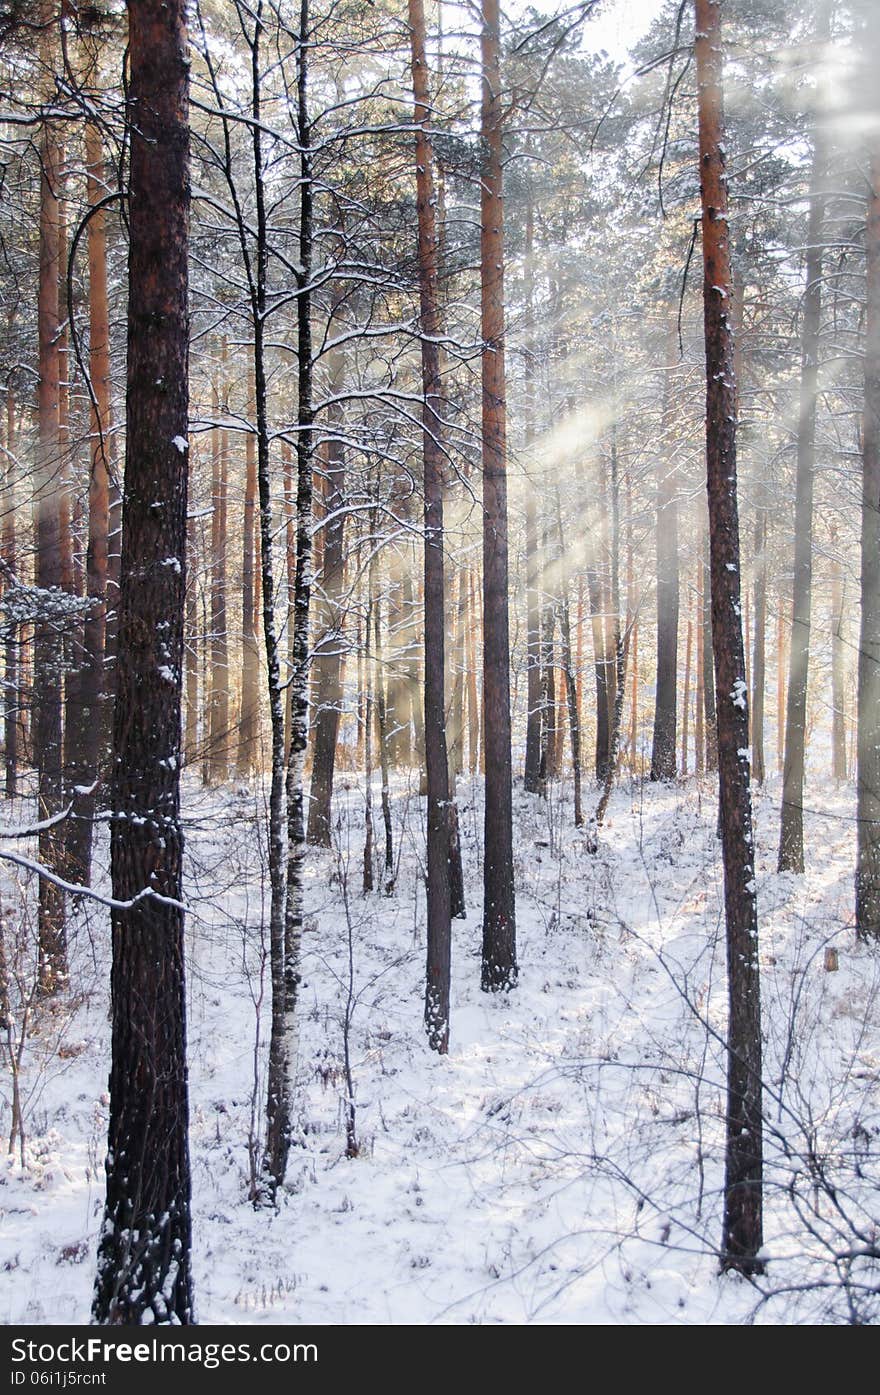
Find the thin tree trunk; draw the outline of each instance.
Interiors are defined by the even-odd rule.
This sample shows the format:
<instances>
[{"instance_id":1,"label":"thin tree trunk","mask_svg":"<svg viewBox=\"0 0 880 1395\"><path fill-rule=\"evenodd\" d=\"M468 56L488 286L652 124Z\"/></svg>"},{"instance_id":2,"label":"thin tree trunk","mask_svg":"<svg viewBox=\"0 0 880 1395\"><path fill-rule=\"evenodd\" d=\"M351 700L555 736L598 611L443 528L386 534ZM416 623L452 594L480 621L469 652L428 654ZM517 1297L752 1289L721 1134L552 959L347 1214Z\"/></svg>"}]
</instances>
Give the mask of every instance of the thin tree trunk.
<instances>
[{"instance_id":1,"label":"thin tree trunk","mask_svg":"<svg viewBox=\"0 0 880 1395\"><path fill-rule=\"evenodd\" d=\"M469 620L466 628L467 652L468 736L468 772L473 777L478 772L481 748L481 736L482 726L478 694L476 654L476 629L478 622L474 575L468 570Z\"/></svg>"},{"instance_id":2,"label":"thin tree trunk","mask_svg":"<svg viewBox=\"0 0 880 1395\"><path fill-rule=\"evenodd\" d=\"M42 589L60 588L62 580L60 492L56 480L61 467L59 427L59 187L61 176L61 149L52 121L44 120L41 141L38 318L39 358L38 414L34 500L36 544L35 583ZM34 627L34 749L37 767L39 817L44 822L53 820L63 808L63 644L57 623L38 621ZM38 930L40 988L45 993L54 993L66 985L68 976L64 894L47 878L40 878ZM38 834L39 861L58 877L66 873L64 829L52 823ZM46 72L54 71L54 30L58 20L53 0L43 0L40 16L45 27L40 42Z\"/></svg>"},{"instance_id":3,"label":"thin tree trunk","mask_svg":"<svg viewBox=\"0 0 880 1395\"><path fill-rule=\"evenodd\" d=\"M667 345L667 371L665 389L663 440L666 448L658 463L656 545L657 585L657 669L651 771L651 780L673 780L676 773L677 685L678 676L679 578L678 539L678 480L671 443L674 429L673 374L677 333L675 320L671 317Z\"/></svg>"},{"instance_id":4,"label":"thin tree trunk","mask_svg":"<svg viewBox=\"0 0 880 1395\"><path fill-rule=\"evenodd\" d=\"M256 628L254 622L255 595L255 518L257 495L257 452L254 434L249 430L246 436L246 469L244 511L242 578L242 646L241 699L236 769L238 777L246 779L253 774L257 763L259 711L259 674L260 662Z\"/></svg>"},{"instance_id":5,"label":"thin tree trunk","mask_svg":"<svg viewBox=\"0 0 880 1395\"><path fill-rule=\"evenodd\" d=\"M602 784L607 774L610 733L608 722L607 684L608 680L607 667L605 660L605 634L602 609L602 596L598 573L594 567L588 567L586 575L590 606L594 656L594 666L596 698L595 779Z\"/></svg>"},{"instance_id":6,"label":"thin tree trunk","mask_svg":"<svg viewBox=\"0 0 880 1395\"><path fill-rule=\"evenodd\" d=\"M614 697L612 710L608 762L602 793L595 816L596 829L601 828L611 795L619 757L626 672L626 656L625 641L620 621L619 555L620 547L619 496L618 466L615 428L612 427L611 464L611 557L610 600L614 653Z\"/></svg>"},{"instance_id":7,"label":"thin tree trunk","mask_svg":"<svg viewBox=\"0 0 880 1395\"><path fill-rule=\"evenodd\" d=\"M186 711L184 741L184 762L187 767L194 766L198 758L199 686L199 635L197 582L198 558L194 520L190 516L187 528L187 569L185 647L185 681Z\"/></svg>"},{"instance_id":8,"label":"thin tree trunk","mask_svg":"<svg viewBox=\"0 0 880 1395\"><path fill-rule=\"evenodd\" d=\"M290 1136L290 1114L294 1085L296 1014L300 979L301 947L305 916L305 866L307 854L305 811L305 760L308 743L310 662L309 641L311 600L314 446L312 327L313 206L314 192L308 94L310 25L308 0L301 0L298 25L296 134L300 155L299 213L299 264L296 271L297 362L298 370L296 459L297 499L297 548L294 593L293 669L291 676L291 720L286 787L287 809L287 867L283 962L283 1004L276 1037L284 1058L277 1066L285 1072L285 1096L270 1123L267 1146L267 1168L276 1186L284 1179ZM264 607L268 614L273 598L265 594L267 574L264 566ZM282 724L280 750L283 755L284 737Z\"/></svg>"},{"instance_id":9,"label":"thin tree trunk","mask_svg":"<svg viewBox=\"0 0 880 1395\"><path fill-rule=\"evenodd\" d=\"M110 438L112 433L110 340L105 215L100 203L104 195L104 169L100 130L95 122L89 121L84 129L88 200L91 214L88 229L89 301L90 453L86 590L91 603L84 620L82 658L76 680L77 702L68 702L69 726L68 739L70 784L80 790L68 833L68 858L70 879L86 884L90 882L93 827L102 739L109 725L105 687L105 656L110 517Z\"/></svg>"},{"instance_id":10,"label":"thin tree trunk","mask_svg":"<svg viewBox=\"0 0 880 1395\"><path fill-rule=\"evenodd\" d=\"M864 367L863 484L861 530L861 620L858 656L857 738L857 847L855 912L857 936L863 940L880 940L880 141L872 131L866 237L867 273ZM880 29L875 16L871 25L876 35Z\"/></svg>"},{"instance_id":11,"label":"thin tree trunk","mask_svg":"<svg viewBox=\"0 0 880 1395\"><path fill-rule=\"evenodd\" d=\"M127 445L112 792L111 863L113 897L112 1048L106 1204L92 1314L97 1324L190 1324L194 1321L192 1284L182 885L182 839L179 803L180 709L186 560L188 364L187 263L189 197L186 29L184 0L139 0L129 4L129 263Z\"/></svg>"},{"instance_id":12,"label":"thin tree trunk","mask_svg":"<svg viewBox=\"0 0 880 1395\"><path fill-rule=\"evenodd\" d=\"M216 375L212 387L212 407L215 424L212 429L212 518L211 541L211 692L209 712L208 753L209 780L213 783L223 783L229 775L229 676L227 642L226 561L228 462L228 433L217 424L222 407ZM225 369L227 353L224 340L222 360Z\"/></svg>"},{"instance_id":13,"label":"thin tree trunk","mask_svg":"<svg viewBox=\"0 0 880 1395\"><path fill-rule=\"evenodd\" d=\"M693 635L693 624L692 619L689 615L687 623L685 668L682 711L682 738L681 761L681 775L687 778L688 770L689 716Z\"/></svg>"},{"instance_id":14,"label":"thin tree trunk","mask_svg":"<svg viewBox=\"0 0 880 1395\"><path fill-rule=\"evenodd\" d=\"M381 787L381 802L385 840L385 854L384 861L385 871L384 894L389 897L394 891L394 866L393 833L390 799L390 750L386 693L383 675L383 649L381 635L381 618L379 601L373 586L374 604L374 688L380 763ZM375 566L375 557L371 562L371 567Z\"/></svg>"},{"instance_id":15,"label":"thin tree trunk","mask_svg":"<svg viewBox=\"0 0 880 1395\"><path fill-rule=\"evenodd\" d=\"M777 662L777 770L779 774L783 771L785 720L786 670L786 630L784 620L785 601L780 587L779 606L777 617L777 644L776 648Z\"/></svg>"},{"instance_id":16,"label":"thin tree trunk","mask_svg":"<svg viewBox=\"0 0 880 1395\"><path fill-rule=\"evenodd\" d=\"M832 620L832 775L835 780L845 780L847 776L846 708L845 679L845 594L842 569L839 560L835 557L831 562ZM836 541L832 535L832 544Z\"/></svg>"},{"instance_id":17,"label":"thin tree trunk","mask_svg":"<svg viewBox=\"0 0 880 1395\"><path fill-rule=\"evenodd\" d=\"M718 743L712 620L712 605L710 579L710 567L706 556L701 561L703 606L702 619L702 672L705 737L705 770L710 773L718 770Z\"/></svg>"},{"instance_id":18,"label":"thin tree trunk","mask_svg":"<svg viewBox=\"0 0 880 1395\"><path fill-rule=\"evenodd\" d=\"M709 509L713 648L717 696L717 725L729 999L727 1125L721 1267L752 1275L762 1271L762 1060L757 908L749 779L748 703L741 623L740 553L736 485L736 408L733 336L728 311L732 286L729 255L722 76L721 2L695 0L696 35L695 44L698 95L706 365L707 496Z\"/></svg>"},{"instance_id":19,"label":"thin tree trunk","mask_svg":"<svg viewBox=\"0 0 880 1395\"><path fill-rule=\"evenodd\" d=\"M481 259L483 532L483 702L484 706L483 739L485 754L484 893L481 988L488 992L514 988L517 978L512 816L512 769L509 671L508 550L504 330L504 255L502 185L502 130L500 72L500 25L498 0L482 0L482 104Z\"/></svg>"},{"instance_id":20,"label":"thin tree trunk","mask_svg":"<svg viewBox=\"0 0 880 1395\"><path fill-rule=\"evenodd\" d=\"M431 110L426 54L425 18L422 0L409 0L409 12L415 126L422 379L422 430L424 502L424 586L425 610L424 667L424 717L427 782L427 944L425 1022L429 1045L441 1054L448 1053L450 1003L451 923L449 779L445 721L445 661L443 487L443 411L438 339L440 328L437 285L438 261L432 146L426 127Z\"/></svg>"},{"instance_id":21,"label":"thin tree trunk","mask_svg":"<svg viewBox=\"0 0 880 1395\"><path fill-rule=\"evenodd\" d=\"M373 717L372 664L368 661L363 668L363 684L364 700L363 704L365 789L365 836L363 856L362 890L365 895L374 890L373 859L374 837L372 803L372 721ZM364 626L364 643L358 650L369 649L373 606L372 591L369 587Z\"/></svg>"},{"instance_id":22,"label":"thin tree trunk","mask_svg":"<svg viewBox=\"0 0 880 1395\"><path fill-rule=\"evenodd\" d=\"M19 653L20 633L10 625L4 643L4 739L5 793L6 799L14 799L17 792L21 696L19 684ZM7 571L4 577L5 584L17 571L14 487L15 483L14 462L16 443L15 397L11 373L7 381L6 398L6 441L7 453L3 469L2 522L2 558ZM14 324L14 312L10 310L9 317L10 332Z\"/></svg>"},{"instance_id":23,"label":"thin tree trunk","mask_svg":"<svg viewBox=\"0 0 880 1395\"><path fill-rule=\"evenodd\" d=\"M766 648L767 542L767 509L761 505L757 511L755 526L754 636L752 675L751 736L752 740L752 779L759 784L763 784L765 777L764 744L764 707L766 676Z\"/></svg>"},{"instance_id":24,"label":"thin tree trunk","mask_svg":"<svg viewBox=\"0 0 880 1395\"><path fill-rule=\"evenodd\" d=\"M704 621L705 606L703 590L703 566L701 558L697 565L696 610L695 622L696 640L695 710L694 733L695 757L695 773L699 779L704 774L706 755L704 732Z\"/></svg>"},{"instance_id":25,"label":"thin tree trunk","mask_svg":"<svg viewBox=\"0 0 880 1395\"><path fill-rule=\"evenodd\" d=\"M342 667L345 616L342 601L344 574L344 536L345 460L339 432L339 411L334 408L330 412L329 437L326 447L326 474L324 492L323 556L316 614L316 636L312 666L314 691L313 746L307 837L309 843L325 847L331 846L331 808L340 716L343 702ZM344 358L340 351L333 354L328 390L331 397L342 390L344 379Z\"/></svg>"},{"instance_id":26,"label":"thin tree trunk","mask_svg":"<svg viewBox=\"0 0 880 1395\"><path fill-rule=\"evenodd\" d=\"M576 827L583 827L582 793L581 788L581 749L580 722L576 683L573 663L568 593L567 585L563 577L560 598L558 603L562 662L565 681L572 759L573 781L574 821ZM562 516L560 494L557 486L556 493L557 523L560 553L564 555Z\"/></svg>"},{"instance_id":27,"label":"thin tree trunk","mask_svg":"<svg viewBox=\"0 0 880 1395\"><path fill-rule=\"evenodd\" d=\"M538 514L536 491L527 472L525 482L526 497L525 508L527 643L527 718L524 787L528 793L542 793L542 752L543 704L541 618L541 599L539 587ZM534 421L535 364L534 325L534 278L533 257L534 235L534 209L529 185L527 192L525 264L526 344L524 357L525 433L525 449L528 470L533 467L535 434Z\"/></svg>"},{"instance_id":28,"label":"thin tree trunk","mask_svg":"<svg viewBox=\"0 0 880 1395\"><path fill-rule=\"evenodd\" d=\"M824 201L821 190L824 177L824 157L817 139L814 144L807 232L806 283L801 343L801 375L797 451L792 625L785 734L785 746L778 871L804 872L803 826L803 798L812 588L812 525L821 312L822 251L820 241L824 219Z\"/></svg>"}]
</instances>

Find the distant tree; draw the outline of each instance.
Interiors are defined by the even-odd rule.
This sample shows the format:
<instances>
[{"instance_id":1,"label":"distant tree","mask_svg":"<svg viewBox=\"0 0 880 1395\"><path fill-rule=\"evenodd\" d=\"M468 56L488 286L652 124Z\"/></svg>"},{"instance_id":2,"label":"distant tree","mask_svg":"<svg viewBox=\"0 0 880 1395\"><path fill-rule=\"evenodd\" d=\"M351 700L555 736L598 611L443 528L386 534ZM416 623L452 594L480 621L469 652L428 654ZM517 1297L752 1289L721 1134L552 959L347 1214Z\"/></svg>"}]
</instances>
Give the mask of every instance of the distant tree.
<instances>
[{"instance_id":1,"label":"distant tree","mask_svg":"<svg viewBox=\"0 0 880 1395\"><path fill-rule=\"evenodd\" d=\"M861 620L858 671L857 828L858 832L855 908L857 933L861 939L880 940L880 128L880 112L876 103L871 111L870 156L865 243L867 262L865 342L864 351L864 413L862 459L861 565ZM880 20L871 6L867 28L870 55L875 59L880 53Z\"/></svg>"}]
</instances>

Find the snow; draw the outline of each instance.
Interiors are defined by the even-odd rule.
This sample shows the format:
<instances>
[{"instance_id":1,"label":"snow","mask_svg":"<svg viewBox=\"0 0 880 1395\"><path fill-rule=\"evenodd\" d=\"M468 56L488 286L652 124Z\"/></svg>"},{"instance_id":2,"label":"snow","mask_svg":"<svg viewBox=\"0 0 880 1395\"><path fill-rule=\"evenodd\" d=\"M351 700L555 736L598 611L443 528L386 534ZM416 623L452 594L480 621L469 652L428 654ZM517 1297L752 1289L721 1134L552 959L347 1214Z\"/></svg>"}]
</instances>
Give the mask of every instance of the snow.
<instances>
[{"instance_id":1,"label":"snow","mask_svg":"<svg viewBox=\"0 0 880 1395\"><path fill-rule=\"evenodd\" d=\"M496 998L479 992L480 907L454 926L451 1050L443 1059L426 1050L422 1022L424 905L416 775L393 785L394 833L402 849L396 896L360 895L363 787L355 775L340 776L336 851L309 852L297 1071L297 1138L279 1211L256 1213L248 1201L249 1131L262 1131L268 984L260 866L262 791L208 791L185 776L189 1036L196 1300L201 1321L228 1323L716 1323L848 1320L850 1298L876 1318L878 1295L844 1290L833 1256L877 1231L880 1142L877 955L854 941L851 926L854 796L850 786L825 792L823 815L806 813L807 876L775 873L780 787L776 779L756 801L756 861L765 1034L766 1276L750 1284L718 1275L724 1128L725 947L715 792L709 784L670 788L623 776L594 857L572 826L568 791L553 787L548 801L515 794L519 988ZM0 1289L0 1321L38 1323L87 1322L102 1207L108 1060L106 912L80 905L73 937L74 999L42 1014L21 1063L28 1139L24 1169L16 1156L0 1161L2 1260L14 1279ZM348 935L340 883L347 876L354 946L352 1053L360 1158L345 1159L343 1025L348 988ZM470 896L479 888L480 787L459 784L460 823ZM865 1259L853 1278L879 1285L876 1265ZM8 1074L0 1079L0 1119L8 1126ZM825 946L839 949L839 972L823 971ZM106 828L99 833L100 885L106 886ZM254 1046L259 1003L260 1043L255 1091ZM4 904L17 889L4 870Z\"/></svg>"},{"instance_id":2,"label":"snow","mask_svg":"<svg viewBox=\"0 0 880 1395\"><path fill-rule=\"evenodd\" d=\"M177 435L172 438L172 445L182 454L188 450L188 440L183 436Z\"/></svg>"}]
</instances>

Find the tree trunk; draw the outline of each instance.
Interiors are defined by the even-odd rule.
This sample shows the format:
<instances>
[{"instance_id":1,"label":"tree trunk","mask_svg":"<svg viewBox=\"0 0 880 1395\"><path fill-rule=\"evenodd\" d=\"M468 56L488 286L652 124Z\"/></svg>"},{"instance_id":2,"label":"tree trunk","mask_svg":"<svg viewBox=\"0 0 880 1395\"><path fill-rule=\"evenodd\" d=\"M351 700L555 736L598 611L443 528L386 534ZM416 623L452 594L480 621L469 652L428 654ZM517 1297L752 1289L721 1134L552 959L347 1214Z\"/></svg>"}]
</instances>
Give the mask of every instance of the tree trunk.
<instances>
[{"instance_id":1,"label":"tree trunk","mask_svg":"<svg viewBox=\"0 0 880 1395\"><path fill-rule=\"evenodd\" d=\"M687 623L685 669L683 693L682 718L681 775L686 778L688 774L689 718L692 661L693 631L693 622L689 615Z\"/></svg>"},{"instance_id":2,"label":"tree trunk","mask_svg":"<svg viewBox=\"0 0 880 1395\"><path fill-rule=\"evenodd\" d=\"M718 770L718 743L712 620L712 606L709 562L705 556L701 561L703 607L702 616L702 662L703 708L705 732L705 768L708 773Z\"/></svg>"},{"instance_id":3,"label":"tree trunk","mask_svg":"<svg viewBox=\"0 0 880 1395\"><path fill-rule=\"evenodd\" d=\"M678 534L678 481L673 449L669 449L674 429L673 376L676 338L676 322L671 318L667 346L667 368L665 391L663 442L667 447L658 464L656 546L657 584L657 667L651 771L652 781L674 779L676 774L677 687L678 669L679 583Z\"/></svg>"},{"instance_id":4,"label":"tree trunk","mask_svg":"<svg viewBox=\"0 0 880 1395\"><path fill-rule=\"evenodd\" d=\"M34 499L36 544L35 583L44 590L60 589L62 581L60 492L56 483L61 466L59 430L59 186L61 175L61 149L52 121L44 120L41 141L38 318L39 358L38 414ZM57 624L40 620L34 626L34 749L37 767L39 820L48 822L63 811L62 711L63 707L63 643ZM52 994L66 985L68 976L64 894L46 878L40 878L38 923L40 991ZM66 873L64 829L57 824L41 829L38 842L40 862L58 877ZM44 28L40 41L46 72L54 72L54 29L58 22L53 0L43 0L40 13Z\"/></svg>"},{"instance_id":5,"label":"tree trunk","mask_svg":"<svg viewBox=\"0 0 880 1395\"><path fill-rule=\"evenodd\" d=\"M582 794L581 789L581 741L579 708L572 650L568 589L567 580L563 577L561 581L561 592L558 604L562 661L565 683L572 756L573 782L574 824L578 828L583 826ZM556 493L556 509L560 556L564 555L562 515L560 494L557 486Z\"/></svg>"},{"instance_id":6,"label":"tree trunk","mask_svg":"<svg viewBox=\"0 0 880 1395\"><path fill-rule=\"evenodd\" d=\"M228 433L217 424L221 409L221 398L216 374L212 387L212 410L214 422L211 433L212 445L211 580L210 584L211 614L210 658L211 664L211 692L209 710L208 755L208 772L211 783L223 783L228 776L229 704L229 678L227 648L226 598L226 545L227 523ZM223 363L225 368L226 347L224 342Z\"/></svg>"},{"instance_id":7,"label":"tree trunk","mask_svg":"<svg viewBox=\"0 0 880 1395\"><path fill-rule=\"evenodd\" d=\"M755 526L754 637L752 676L752 716L751 727L752 749L752 779L759 784L763 784L765 777L764 744L764 703L766 676L766 606L767 584L767 510L762 504L757 511Z\"/></svg>"},{"instance_id":8,"label":"tree trunk","mask_svg":"<svg viewBox=\"0 0 880 1395\"><path fill-rule=\"evenodd\" d=\"M613 676L613 704L611 710L609 752L602 794L596 811L595 822L597 829L602 826L612 791L619 756L626 672L626 657L625 640L620 621L619 556L620 544L618 460L614 426L612 428L611 465L611 557L610 604L614 659Z\"/></svg>"},{"instance_id":9,"label":"tree trunk","mask_svg":"<svg viewBox=\"0 0 880 1395\"><path fill-rule=\"evenodd\" d=\"M696 35L695 44L699 115L699 163L701 184L706 374L707 493L709 513L713 648L717 697L717 725L729 1005L727 1123L723 1233L720 1253L721 1267L752 1275L762 1271L762 1060L757 908L749 780L748 705L741 621L740 555L736 482L736 408L733 336L728 311L732 286L729 255L722 77L721 4L710 0L695 0Z\"/></svg>"},{"instance_id":10,"label":"tree trunk","mask_svg":"<svg viewBox=\"0 0 880 1395\"><path fill-rule=\"evenodd\" d=\"M821 190L824 174L824 158L817 138L814 145L807 230L806 283L801 343L801 375L797 450L792 624L785 734L785 746L778 871L804 872L803 826L803 798L812 588L812 524L821 311L822 252L820 244L824 219L824 201Z\"/></svg>"},{"instance_id":11,"label":"tree trunk","mask_svg":"<svg viewBox=\"0 0 880 1395\"><path fill-rule=\"evenodd\" d=\"M527 636L527 720L524 783L525 790L530 793L541 793L543 692L542 687L541 601L539 587L538 514L536 491L528 472L525 481L526 498L525 515ZM526 310L524 369L525 421L525 451L528 471L533 465L535 432L534 427L534 372L535 356L534 333L534 272L533 268L534 212L530 187L526 204L525 287Z\"/></svg>"},{"instance_id":12,"label":"tree trunk","mask_svg":"<svg viewBox=\"0 0 880 1395\"><path fill-rule=\"evenodd\" d=\"M242 646L241 699L236 767L238 777L246 779L253 774L257 764L259 711L259 682L260 660L254 616L255 602L255 521L257 486L257 455L255 435L249 430L246 437L246 467L244 513L242 574Z\"/></svg>"},{"instance_id":13,"label":"tree trunk","mask_svg":"<svg viewBox=\"0 0 880 1395\"><path fill-rule=\"evenodd\" d=\"M438 251L434 204L433 150L426 126L431 110L426 54L425 18L422 0L409 0L409 14L415 125L422 381L422 432L424 500L424 585L425 607L424 668L424 718L427 783L427 944L425 1023L429 1045L443 1055L448 1052L450 1000L451 924L449 778L445 722L445 663L443 487L443 408L438 343L440 320L438 308Z\"/></svg>"},{"instance_id":14,"label":"tree trunk","mask_svg":"<svg viewBox=\"0 0 880 1395\"><path fill-rule=\"evenodd\" d=\"M86 589L91 604L84 621L82 659L76 679L77 703L68 703L70 784L91 792L79 794L68 832L68 861L71 880L88 884L90 880L93 826L102 737L108 726L104 675L110 514L110 475L109 444L112 430L110 340L105 215L99 204L104 195L104 169L100 131L96 123L89 121L84 128L88 199L91 215L88 227L89 301L90 455Z\"/></svg>"},{"instance_id":15,"label":"tree trunk","mask_svg":"<svg viewBox=\"0 0 880 1395\"><path fill-rule=\"evenodd\" d=\"M19 633L10 625L4 643L4 733L5 795L7 799L14 799L17 792L20 714L21 701L19 683ZM7 571L3 582L8 581L10 575L15 575L17 567L14 486L14 456L16 445L15 397L11 373L7 381L6 396L6 454L3 471L2 520L2 558ZM10 331L14 323L14 311L9 311Z\"/></svg>"},{"instance_id":16,"label":"tree trunk","mask_svg":"<svg viewBox=\"0 0 880 1395\"><path fill-rule=\"evenodd\" d=\"M509 666L508 561L504 323L501 87L500 82L500 25L498 0L482 0L482 119L483 166L481 186L481 262L483 531L483 724L485 759L484 893L481 985L484 991L511 990L517 978L512 818L512 774Z\"/></svg>"},{"instance_id":17,"label":"tree trunk","mask_svg":"<svg viewBox=\"0 0 880 1395\"><path fill-rule=\"evenodd\" d=\"M835 556L831 564L832 610L831 625L832 639L832 775L835 780L845 780L847 776L847 754L846 731L845 659L846 653L844 628L845 624L844 585L842 569L839 561ZM832 533L832 546L837 540Z\"/></svg>"},{"instance_id":18,"label":"tree trunk","mask_svg":"<svg viewBox=\"0 0 880 1395\"><path fill-rule=\"evenodd\" d=\"M857 725L857 848L855 913L857 936L863 940L880 940L880 144L874 131L870 166L866 237L867 270L864 369L863 482L861 533L861 620L858 668Z\"/></svg>"},{"instance_id":19,"label":"tree trunk","mask_svg":"<svg viewBox=\"0 0 880 1395\"><path fill-rule=\"evenodd\" d=\"M199 636L197 583L198 559L195 522L190 516L187 528L187 572L185 638L185 681L186 711L184 737L184 763L186 767L194 766L198 758L199 702Z\"/></svg>"},{"instance_id":20,"label":"tree trunk","mask_svg":"<svg viewBox=\"0 0 880 1395\"><path fill-rule=\"evenodd\" d=\"M314 657L312 662L315 711L313 717L313 750L307 835L308 843L325 847L331 846L331 807L340 716L343 702L342 667L345 616L342 598L344 575L344 531L345 465L343 446L339 434L339 412L333 408L330 417L330 433L326 448L326 472L324 498L323 553L316 611ZM338 350L333 357L328 389L331 397L342 390L344 361Z\"/></svg>"},{"instance_id":21,"label":"tree trunk","mask_svg":"<svg viewBox=\"0 0 880 1395\"><path fill-rule=\"evenodd\" d=\"M112 1052L106 1205L92 1315L98 1324L188 1324L193 1323L182 889L182 838L179 814L180 717L186 556L188 363L187 264L189 198L188 67L184 0L133 0L129 5L129 80L127 114L130 147L127 444L112 795L111 860L113 898Z\"/></svg>"},{"instance_id":22,"label":"tree trunk","mask_svg":"<svg viewBox=\"0 0 880 1395\"><path fill-rule=\"evenodd\" d=\"M381 619L380 606L375 586L375 570L372 571L371 593L375 598L373 602L374 640L373 662L374 672L373 686L380 760L381 792L381 802L385 840L384 864L385 868L384 895L390 896L394 889L394 869L393 832L390 799L390 746L388 730L388 714L385 684L383 674L384 665L381 632ZM375 569L375 555L371 561L371 568Z\"/></svg>"}]
</instances>

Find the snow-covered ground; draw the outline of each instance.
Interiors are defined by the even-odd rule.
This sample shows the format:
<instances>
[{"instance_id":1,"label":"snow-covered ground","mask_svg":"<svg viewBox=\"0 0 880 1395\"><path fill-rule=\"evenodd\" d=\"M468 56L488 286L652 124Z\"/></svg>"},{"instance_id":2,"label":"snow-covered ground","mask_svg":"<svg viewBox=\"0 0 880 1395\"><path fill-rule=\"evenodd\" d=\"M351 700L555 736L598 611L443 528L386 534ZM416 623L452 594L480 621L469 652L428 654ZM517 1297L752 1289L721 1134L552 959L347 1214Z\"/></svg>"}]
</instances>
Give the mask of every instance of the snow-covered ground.
<instances>
[{"instance_id":1,"label":"snow-covered ground","mask_svg":"<svg viewBox=\"0 0 880 1395\"><path fill-rule=\"evenodd\" d=\"M268 894L257 796L187 786L189 926L188 989L196 1293L200 1320L229 1323L699 1323L872 1320L880 1309L880 1195L880 951L855 944L852 926L854 798L850 787L812 792L805 878L775 874L779 789L773 780L756 804L766 1062L766 1275L752 1283L716 1273L721 1214L726 988L714 798L694 782L666 790L623 775L595 857L574 830L564 788L546 801L516 793L520 985L514 993L493 998L479 992L480 792L465 781L458 787L470 914L454 926L452 1045L446 1059L428 1052L421 1027L424 938L423 846L416 787L395 786L394 817L400 864L395 895L360 894L364 792L354 776L340 792L336 849L311 858L299 1059L299 1139L278 1213L255 1212L249 1202L249 1140L261 1137L269 989L260 908ZM108 1060L106 919L94 905L77 911L71 1001L41 1007L21 1058L27 1144L0 1164L0 1321L87 1322L103 1186ZM360 1157L345 1159L343 1051L351 938L353 952L351 1039ZM22 921L21 892L5 869L3 903L8 947ZM9 1131L10 1075L6 1059L0 1092L0 1128ZM838 949L839 970L826 971L826 948Z\"/></svg>"}]
</instances>

